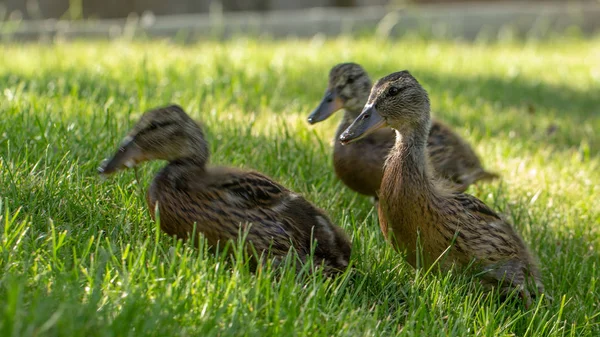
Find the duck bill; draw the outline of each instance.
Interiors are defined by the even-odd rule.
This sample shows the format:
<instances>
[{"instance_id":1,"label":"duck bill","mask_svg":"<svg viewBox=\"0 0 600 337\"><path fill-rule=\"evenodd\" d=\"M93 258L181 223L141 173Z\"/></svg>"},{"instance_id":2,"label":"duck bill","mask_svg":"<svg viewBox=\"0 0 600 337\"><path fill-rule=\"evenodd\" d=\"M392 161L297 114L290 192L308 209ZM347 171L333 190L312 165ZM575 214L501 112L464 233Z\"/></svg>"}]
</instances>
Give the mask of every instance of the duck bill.
<instances>
[{"instance_id":1,"label":"duck bill","mask_svg":"<svg viewBox=\"0 0 600 337\"><path fill-rule=\"evenodd\" d=\"M358 140L385 126L386 125L385 121L377 112L373 106L366 106L361 113L354 121L341 135L339 139L342 145L345 145Z\"/></svg>"},{"instance_id":2,"label":"duck bill","mask_svg":"<svg viewBox=\"0 0 600 337\"><path fill-rule=\"evenodd\" d=\"M98 169L98 172L102 175L109 175L119 170L126 168L130 168L135 167L135 165L143 160L141 151L139 147L133 141L131 137L127 137L122 143L118 151L114 154L112 158L105 160Z\"/></svg>"},{"instance_id":3,"label":"duck bill","mask_svg":"<svg viewBox=\"0 0 600 337\"><path fill-rule=\"evenodd\" d=\"M341 99L337 93L335 89L331 90L328 90L320 103L316 109L309 115L308 119L308 123L313 124L320 122L326 119L330 116L335 112L343 108L343 103Z\"/></svg>"}]
</instances>

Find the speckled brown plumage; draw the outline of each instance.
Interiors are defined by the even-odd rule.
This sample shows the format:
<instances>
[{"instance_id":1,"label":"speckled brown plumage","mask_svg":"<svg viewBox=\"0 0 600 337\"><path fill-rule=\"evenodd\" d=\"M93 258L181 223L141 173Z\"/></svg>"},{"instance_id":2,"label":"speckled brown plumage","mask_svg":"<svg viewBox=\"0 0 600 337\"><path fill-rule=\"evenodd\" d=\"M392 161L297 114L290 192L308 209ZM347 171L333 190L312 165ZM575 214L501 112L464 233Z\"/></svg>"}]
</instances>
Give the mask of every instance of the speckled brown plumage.
<instances>
[{"instance_id":1,"label":"speckled brown plumage","mask_svg":"<svg viewBox=\"0 0 600 337\"><path fill-rule=\"evenodd\" d=\"M381 183L383 172L383 165L388 154L395 142L395 133L390 129L380 129L349 146L343 146L338 142L334 142L333 161L336 174L341 181L353 190L365 195L376 196ZM464 191L471 184L477 181L496 178L497 175L484 170L479 159L469 144L442 122L434 120L429 135L427 148L433 168L438 175L450 181L449 186L458 191ZM341 134L361 112L368 98L372 83L367 73L360 65L353 63L343 63L335 66L330 70L328 87L323 100L308 118L309 123L313 124L324 120L336 111L343 108L344 114L341 122L338 127L335 138L337 140Z\"/></svg>"},{"instance_id":2,"label":"speckled brown plumage","mask_svg":"<svg viewBox=\"0 0 600 337\"><path fill-rule=\"evenodd\" d=\"M153 219L157 208L159 212L161 229L168 234L187 239L196 225L196 231L205 237L209 245L213 247L238 238L240 230L247 233L247 241L252 243L253 248L260 253L267 251L276 258L286 255L293 246L302 260L310 253L312 242L317 242L314 251L315 263L324 263L324 273L332 273L344 270L348 265L351 249L350 241L342 229L332 223L324 212L310 203L301 196L291 191L264 175L257 172L225 167L210 167L206 165L209 155L207 145L200 127L179 106L170 106L146 112L125 140L116 155L102 166L101 172L108 175L125 166L131 167L145 160L162 159L170 162L157 175L149 188L147 200Z\"/></svg>"},{"instance_id":3,"label":"speckled brown plumage","mask_svg":"<svg viewBox=\"0 0 600 337\"><path fill-rule=\"evenodd\" d=\"M377 82L362 113L340 138L345 144L359 138L373 130L388 125L397 131L397 141L387 160L381 186L378 212L382 232L398 250L405 252L408 262L415 267L429 267L440 257L438 264L444 271L454 265L464 268L471 266L473 272L480 275L487 285L500 285L505 291L517 287L529 302L530 291L544 291L535 262L523 241L510 225L482 202L471 195L450 191L433 178L425 147L430 126L429 101L427 93L409 73L405 71L387 76ZM417 249L417 242L420 243L421 250Z\"/></svg>"}]
</instances>

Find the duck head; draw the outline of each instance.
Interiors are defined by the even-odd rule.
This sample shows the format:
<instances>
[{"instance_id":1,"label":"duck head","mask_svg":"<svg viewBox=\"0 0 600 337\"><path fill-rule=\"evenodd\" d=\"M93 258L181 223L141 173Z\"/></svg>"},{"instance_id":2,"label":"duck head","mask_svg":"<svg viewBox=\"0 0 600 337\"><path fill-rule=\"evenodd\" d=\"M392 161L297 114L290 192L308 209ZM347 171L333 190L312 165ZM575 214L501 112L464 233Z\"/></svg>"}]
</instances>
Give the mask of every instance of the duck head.
<instances>
[{"instance_id":1,"label":"duck head","mask_svg":"<svg viewBox=\"0 0 600 337\"><path fill-rule=\"evenodd\" d=\"M427 92L408 71L400 71L389 75L377 81L370 93L367 103L360 114L354 121L340 136L340 142L344 145L360 139L380 128L388 126L398 131L402 134L409 133L417 129L429 127L430 119L429 113L430 105Z\"/></svg>"},{"instance_id":2,"label":"duck head","mask_svg":"<svg viewBox=\"0 0 600 337\"><path fill-rule=\"evenodd\" d=\"M330 70L328 87L322 100L318 106L308 117L308 123L313 124L323 121L340 109L345 109L350 112L355 111L355 115L351 117L355 118L362 109L368 97L372 83L366 71L359 65L355 63L343 63L335 66Z\"/></svg>"},{"instance_id":3,"label":"duck head","mask_svg":"<svg viewBox=\"0 0 600 337\"><path fill-rule=\"evenodd\" d=\"M111 158L104 161L98 170L100 174L109 175L121 169L134 167L141 162L153 160L166 160L171 162L177 160L189 158L202 163L206 162L208 155L208 147L204 138L203 132L199 125L190 118L180 106L170 105L145 112L137 123L121 143L118 150Z\"/></svg>"}]
</instances>

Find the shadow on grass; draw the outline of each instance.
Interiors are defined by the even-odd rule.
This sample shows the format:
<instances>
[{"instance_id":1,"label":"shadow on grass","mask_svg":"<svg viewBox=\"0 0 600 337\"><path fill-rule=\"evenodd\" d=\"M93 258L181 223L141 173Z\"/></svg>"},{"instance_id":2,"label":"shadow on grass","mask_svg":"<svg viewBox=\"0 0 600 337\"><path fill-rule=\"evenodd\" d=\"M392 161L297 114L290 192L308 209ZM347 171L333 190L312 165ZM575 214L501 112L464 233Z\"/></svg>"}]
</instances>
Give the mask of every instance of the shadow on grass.
<instances>
[{"instance_id":1,"label":"shadow on grass","mask_svg":"<svg viewBox=\"0 0 600 337\"><path fill-rule=\"evenodd\" d=\"M598 113L600 106L600 96L571 88L565 85L535 83L522 79L503 79L495 77L440 77L435 74L417 70L415 75L420 77L420 81L433 90L438 90L447 94L451 97L460 97L460 104L470 105L476 110L486 102L491 103L491 113L505 114L502 116L493 116L494 122L486 122L486 115L489 111L482 112L482 118L467 118L451 111L441 111L443 118L453 125L470 124L481 130L488 130L491 137L506 137L507 132L515 131L517 137L525 141L532 138L543 138L549 144L561 149L576 147L580 145L583 138L590 143L593 155L597 156L600 149L600 140L595 132L600 128L600 117ZM441 105L433 102L434 107Z\"/></svg>"},{"instance_id":2,"label":"shadow on grass","mask_svg":"<svg viewBox=\"0 0 600 337\"><path fill-rule=\"evenodd\" d=\"M530 141L551 146L558 150L576 149L584 142L588 143L591 156L597 157L600 151L600 138L595 135L600 126L600 96L570 87L566 84L549 84L516 77L508 79L491 76L463 77L440 75L423 68L409 69L430 92L433 112L441 119L452 125L472 127L488 138L517 140L526 143ZM47 68L34 75L27 75L6 73L0 76L0 81L10 87L22 86L23 91L31 90L41 95L68 96L103 104L110 100L131 103L130 107L134 109L140 106L140 100L148 100L148 106L157 101L171 102L181 96L181 104L193 97L203 109L226 109L234 106L242 111L259 112L268 108L273 111L288 111L292 102L308 111L296 111L308 114L312 106L316 106L326 86L326 72L298 64L294 64L296 71L290 73L282 84L277 74L241 74L239 69L223 70L227 78L241 77L242 93L231 88L231 83L215 81L208 84L201 81L202 74L179 74L185 78L179 79L176 71L167 69L163 77L137 69L131 77L106 73L99 74L85 69L52 70ZM386 66L381 75L401 69ZM215 95L220 95L219 107L212 106ZM457 109L467 111L466 115L452 110ZM371 74L374 80L381 76Z\"/></svg>"},{"instance_id":3,"label":"shadow on grass","mask_svg":"<svg viewBox=\"0 0 600 337\"><path fill-rule=\"evenodd\" d=\"M583 141L589 144L591 156L597 157L600 150L600 138L596 135L600 127L600 96L587 91L578 90L565 84L551 84L533 81L517 77L509 79L483 75L475 77L461 77L437 74L427 69L417 68L409 70L429 92L432 103L432 111L434 115L449 124L459 127L466 125L475 129L486 138L511 139L524 142L533 141L545 146L549 145L558 150L568 150L579 147ZM321 75L320 90L307 92L307 101L313 99L316 105L326 85L326 77ZM405 69L385 67L382 75ZM373 82L382 77L371 73ZM468 114L462 114L455 109L467 110Z\"/></svg>"}]
</instances>

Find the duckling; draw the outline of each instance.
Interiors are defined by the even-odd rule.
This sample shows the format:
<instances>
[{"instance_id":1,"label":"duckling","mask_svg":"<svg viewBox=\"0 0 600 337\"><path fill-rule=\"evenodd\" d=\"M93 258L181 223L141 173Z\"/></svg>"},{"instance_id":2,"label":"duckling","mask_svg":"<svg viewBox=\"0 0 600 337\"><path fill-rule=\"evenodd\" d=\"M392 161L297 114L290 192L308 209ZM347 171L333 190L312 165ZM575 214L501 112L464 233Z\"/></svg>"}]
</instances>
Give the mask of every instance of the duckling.
<instances>
[{"instance_id":1,"label":"duckling","mask_svg":"<svg viewBox=\"0 0 600 337\"><path fill-rule=\"evenodd\" d=\"M172 105L145 112L129 134L125 138L112 158L104 162L99 169L99 174L108 175L126 167L133 167L142 162L154 160L165 160L169 163L156 175L147 193L147 201L153 220L157 209L160 215L160 227L165 233L188 240L196 223L196 232L203 234L210 246L215 247L229 240L237 240L240 230L247 231L247 239L258 253L267 252L274 256L276 264L293 247L303 261L310 254L314 239L316 243L314 250L315 263L324 265L323 271L327 274L334 274L346 270L351 252L351 241L341 228L333 224L323 210L316 207L300 195L293 192L261 173L226 167L208 167L209 151L202 128L179 106Z\"/></svg>"},{"instance_id":2,"label":"duckling","mask_svg":"<svg viewBox=\"0 0 600 337\"><path fill-rule=\"evenodd\" d=\"M408 71L401 71L382 78L374 85L363 111L340 137L340 141L345 144L358 140L383 127L391 127L396 132L396 142L387 159L382 180L378 210L381 231L397 250L406 252L407 261L414 267L428 268L438 261L441 270L447 270L452 266L475 268L476 273L482 277L483 284L489 286L499 285L504 293L517 287L529 306L532 290L543 292L544 288L534 259L523 241L510 225L480 200L470 195L449 190L434 179L426 149L431 121L428 93Z\"/></svg>"},{"instance_id":3,"label":"duckling","mask_svg":"<svg viewBox=\"0 0 600 337\"><path fill-rule=\"evenodd\" d=\"M334 142L333 159L335 173L342 182L354 191L365 195L377 197L377 192L380 187L385 159L395 142L395 134L393 130L386 128L374 131L351 146L343 146L338 142ZM427 148L435 173L448 180L453 189L463 191L477 181L498 178L497 174L488 172L483 169L480 160L469 144L442 122L434 120L428 139ZM335 139L339 138L343 131L358 117L366 102L371 89L372 83L366 71L359 65L355 63L342 63L333 67L330 72L328 88L321 102L308 118L309 124L315 124L324 120L340 109L344 109L344 113L336 133Z\"/></svg>"}]
</instances>

